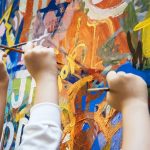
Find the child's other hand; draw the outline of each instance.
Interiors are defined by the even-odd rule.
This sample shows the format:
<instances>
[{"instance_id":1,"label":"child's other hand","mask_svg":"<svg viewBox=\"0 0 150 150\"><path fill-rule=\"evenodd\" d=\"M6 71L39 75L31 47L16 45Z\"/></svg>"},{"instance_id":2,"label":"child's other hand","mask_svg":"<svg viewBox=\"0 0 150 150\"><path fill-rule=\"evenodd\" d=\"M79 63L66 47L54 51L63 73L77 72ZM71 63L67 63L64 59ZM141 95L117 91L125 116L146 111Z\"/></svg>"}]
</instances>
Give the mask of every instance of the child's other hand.
<instances>
[{"instance_id":1,"label":"child's other hand","mask_svg":"<svg viewBox=\"0 0 150 150\"><path fill-rule=\"evenodd\" d=\"M128 105L143 104L148 103L148 97L147 86L144 80L140 77L133 74L127 74L123 72L119 72L117 73L113 71L110 71L107 76L107 80L110 90L107 94L107 100L110 105L116 109L120 111L122 111L124 108L130 106Z\"/></svg>"},{"instance_id":2,"label":"child's other hand","mask_svg":"<svg viewBox=\"0 0 150 150\"><path fill-rule=\"evenodd\" d=\"M4 57L8 56L6 54L5 52L4 54L4 52L0 50L0 87L6 87L7 89L9 78L6 68L3 62Z\"/></svg>"},{"instance_id":3,"label":"child's other hand","mask_svg":"<svg viewBox=\"0 0 150 150\"><path fill-rule=\"evenodd\" d=\"M42 46L34 46L34 44L33 43L29 43L24 47L25 53L24 58L25 64L28 70L32 76L36 81L46 77L51 77L52 79L57 78L57 66L54 51L55 50L51 48L47 48Z\"/></svg>"}]
</instances>

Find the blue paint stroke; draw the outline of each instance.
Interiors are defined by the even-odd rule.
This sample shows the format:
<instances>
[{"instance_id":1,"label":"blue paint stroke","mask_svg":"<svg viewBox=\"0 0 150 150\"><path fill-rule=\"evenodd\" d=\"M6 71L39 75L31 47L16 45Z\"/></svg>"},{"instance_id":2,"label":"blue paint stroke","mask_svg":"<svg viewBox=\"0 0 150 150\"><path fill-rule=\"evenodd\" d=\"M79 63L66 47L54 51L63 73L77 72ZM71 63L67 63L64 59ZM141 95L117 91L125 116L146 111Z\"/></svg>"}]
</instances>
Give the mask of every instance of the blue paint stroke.
<instances>
[{"instance_id":1,"label":"blue paint stroke","mask_svg":"<svg viewBox=\"0 0 150 150\"><path fill-rule=\"evenodd\" d=\"M53 11L54 11L56 16L58 20L57 19L59 25L61 21L61 20L64 15L66 9L69 3L67 2L57 4L56 1L57 0L54 0L50 1L50 2L47 7L39 10L40 13L44 13L43 18L43 20L45 16L48 12ZM57 27L53 32L53 37L54 35L57 30L59 26L57 26Z\"/></svg>"},{"instance_id":2,"label":"blue paint stroke","mask_svg":"<svg viewBox=\"0 0 150 150\"><path fill-rule=\"evenodd\" d=\"M90 128L89 124L88 123L84 123L82 129L83 132L85 132L89 130Z\"/></svg>"},{"instance_id":3,"label":"blue paint stroke","mask_svg":"<svg viewBox=\"0 0 150 150\"><path fill-rule=\"evenodd\" d=\"M18 71L22 70L26 70L26 67L23 65L17 65L11 68L12 67L8 65L7 68L8 73L10 74L14 74Z\"/></svg>"},{"instance_id":4,"label":"blue paint stroke","mask_svg":"<svg viewBox=\"0 0 150 150\"><path fill-rule=\"evenodd\" d=\"M72 74L69 74L65 80L66 80L73 84L74 83L78 81L79 79L79 78Z\"/></svg>"},{"instance_id":5,"label":"blue paint stroke","mask_svg":"<svg viewBox=\"0 0 150 150\"><path fill-rule=\"evenodd\" d=\"M106 92L103 92L100 97L99 97L95 99L90 101L89 110L91 112L95 112L95 109L96 105L100 104L104 99L106 95Z\"/></svg>"},{"instance_id":6,"label":"blue paint stroke","mask_svg":"<svg viewBox=\"0 0 150 150\"><path fill-rule=\"evenodd\" d=\"M17 30L16 32L15 30L12 26L11 30L13 34L15 37L15 43L13 44L18 44L19 42L23 27L23 20ZM11 63L11 67L16 66L18 62L18 58L20 58L17 56L22 55L15 52L10 52L9 54ZM16 11L20 10L19 9L19 1L21 0L13 0L13 3L12 1L13 5L12 10L10 16L9 20L11 18L12 19L14 18L16 14L15 15ZM0 4L0 16L1 16L0 18L4 15L6 2L5 1L1 1ZM4 45L8 45L6 35L6 31L3 36L2 38L1 36L1 43ZM10 21L8 20L8 23L11 25ZM7 11L7 8L6 9ZM5 23L5 20L4 21Z\"/></svg>"},{"instance_id":7,"label":"blue paint stroke","mask_svg":"<svg viewBox=\"0 0 150 150\"><path fill-rule=\"evenodd\" d=\"M101 133L99 133L94 142L92 146L91 150L101 150L105 147L106 143L106 140L103 134Z\"/></svg>"},{"instance_id":8,"label":"blue paint stroke","mask_svg":"<svg viewBox=\"0 0 150 150\"><path fill-rule=\"evenodd\" d=\"M117 71L117 72L120 71L124 71L126 73L131 73L141 77L142 79L143 77L143 80L148 84L146 85L150 86L150 70L138 70L132 67L132 64L129 62L126 63L118 68Z\"/></svg>"},{"instance_id":9,"label":"blue paint stroke","mask_svg":"<svg viewBox=\"0 0 150 150\"><path fill-rule=\"evenodd\" d=\"M119 113L111 120L111 124L114 125L118 124L122 119L122 115L123 114Z\"/></svg>"},{"instance_id":10,"label":"blue paint stroke","mask_svg":"<svg viewBox=\"0 0 150 150\"><path fill-rule=\"evenodd\" d=\"M18 44L20 39L23 27L23 20L22 20L18 28L17 27L17 31L13 29L15 28L12 27L11 29L13 34L14 34L15 38L14 44ZM14 52L10 52L9 54L11 62L11 66L13 67L17 65L18 61L18 59L21 54ZM14 0L13 3L12 12L11 10L10 18L14 18L15 16L15 14L18 10L19 12L19 1L21 0Z\"/></svg>"},{"instance_id":11,"label":"blue paint stroke","mask_svg":"<svg viewBox=\"0 0 150 150\"><path fill-rule=\"evenodd\" d=\"M112 138L112 141L110 150L120 150L121 146L122 138L122 128L120 128Z\"/></svg>"},{"instance_id":12,"label":"blue paint stroke","mask_svg":"<svg viewBox=\"0 0 150 150\"><path fill-rule=\"evenodd\" d=\"M85 111L86 109L86 96L84 96L86 95L82 96L82 103L81 101L82 107L82 111Z\"/></svg>"},{"instance_id":13,"label":"blue paint stroke","mask_svg":"<svg viewBox=\"0 0 150 150\"><path fill-rule=\"evenodd\" d=\"M5 0L0 0L0 17L1 19L5 11L5 7L6 3Z\"/></svg>"}]
</instances>

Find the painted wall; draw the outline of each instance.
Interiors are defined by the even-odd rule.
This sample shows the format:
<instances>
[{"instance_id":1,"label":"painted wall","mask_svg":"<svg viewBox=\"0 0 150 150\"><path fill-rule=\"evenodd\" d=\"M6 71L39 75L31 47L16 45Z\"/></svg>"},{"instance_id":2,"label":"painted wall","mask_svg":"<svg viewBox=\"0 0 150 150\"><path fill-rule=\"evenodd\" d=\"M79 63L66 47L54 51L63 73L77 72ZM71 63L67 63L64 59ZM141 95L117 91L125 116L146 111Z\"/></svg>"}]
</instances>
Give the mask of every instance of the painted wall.
<instances>
[{"instance_id":1,"label":"painted wall","mask_svg":"<svg viewBox=\"0 0 150 150\"><path fill-rule=\"evenodd\" d=\"M61 149L87 149L91 149L95 150L104 149L119 150L122 142L122 126L121 122L122 118L121 114L106 104L105 99L106 93L93 92L88 93L86 88L93 87L102 87L106 85L105 77L108 71L112 70L130 72L141 76L150 86L150 44L149 40L150 24L150 4L149 0L63 0L0 0L0 43L11 46L23 42L38 38L47 33L50 35L42 39L41 44L48 47L53 47L51 40L57 47L57 62L64 65L58 65L60 72L58 76L58 80L60 96L60 106L62 110L62 126L63 134L61 144ZM34 93L35 83L27 71L23 63L22 55L14 52L7 51L9 55L7 62L7 67L10 77L6 110L5 113L5 123L3 131L4 150L15 149L20 144L24 125L27 123L30 116L29 111L34 99ZM66 58L58 49L62 48L69 54ZM74 62L75 59L82 64L82 67Z\"/></svg>"}]
</instances>

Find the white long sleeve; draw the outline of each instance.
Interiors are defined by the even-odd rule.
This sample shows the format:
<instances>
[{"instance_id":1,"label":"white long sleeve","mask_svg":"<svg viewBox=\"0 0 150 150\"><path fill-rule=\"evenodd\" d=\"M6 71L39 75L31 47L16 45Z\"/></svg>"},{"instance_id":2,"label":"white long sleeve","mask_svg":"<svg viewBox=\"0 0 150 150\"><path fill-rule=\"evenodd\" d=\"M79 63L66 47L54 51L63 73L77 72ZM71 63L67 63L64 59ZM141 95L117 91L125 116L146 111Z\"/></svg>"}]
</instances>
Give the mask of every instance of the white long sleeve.
<instances>
[{"instance_id":1,"label":"white long sleeve","mask_svg":"<svg viewBox=\"0 0 150 150\"><path fill-rule=\"evenodd\" d=\"M21 145L16 149L23 150L54 150L59 149L60 139L61 141L61 135L62 131L61 130L60 111L58 106L54 104L50 103L41 103L43 104L38 104L32 107L30 114L30 118L28 124L25 126L23 134L22 141Z\"/></svg>"}]
</instances>

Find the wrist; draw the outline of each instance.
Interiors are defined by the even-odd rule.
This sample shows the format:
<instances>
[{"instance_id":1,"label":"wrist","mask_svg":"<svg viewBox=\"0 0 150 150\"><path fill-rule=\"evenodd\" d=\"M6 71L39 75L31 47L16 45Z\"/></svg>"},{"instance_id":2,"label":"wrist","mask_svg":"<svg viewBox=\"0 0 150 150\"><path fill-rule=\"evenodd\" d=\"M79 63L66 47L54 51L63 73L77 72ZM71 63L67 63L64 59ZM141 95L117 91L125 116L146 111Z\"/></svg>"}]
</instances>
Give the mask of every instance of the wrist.
<instances>
[{"instance_id":1,"label":"wrist","mask_svg":"<svg viewBox=\"0 0 150 150\"><path fill-rule=\"evenodd\" d=\"M48 82L46 81L52 82L50 81L57 82L57 75L50 73L39 73L35 78L35 80L37 84L43 82Z\"/></svg>"},{"instance_id":2,"label":"wrist","mask_svg":"<svg viewBox=\"0 0 150 150\"><path fill-rule=\"evenodd\" d=\"M57 77L55 76L48 75L46 76L42 76L36 80L36 91L34 104L43 103L48 102L58 104L58 88Z\"/></svg>"},{"instance_id":3,"label":"wrist","mask_svg":"<svg viewBox=\"0 0 150 150\"><path fill-rule=\"evenodd\" d=\"M52 75L45 75L47 76L43 75L45 76L40 76L37 78L35 80L37 86L43 84L49 84L50 83L57 84L57 77Z\"/></svg>"},{"instance_id":4,"label":"wrist","mask_svg":"<svg viewBox=\"0 0 150 150\"><path fill-rule=\"evenodd\" d=\"M126 114L124 115L129 114L136 114L138 112L143 111L145 111L143 112L148 111L148 102L145 100L130 99L129 101L124 103L122 107L122 111L123 115Z\"/></svg>"}]
</instances>

